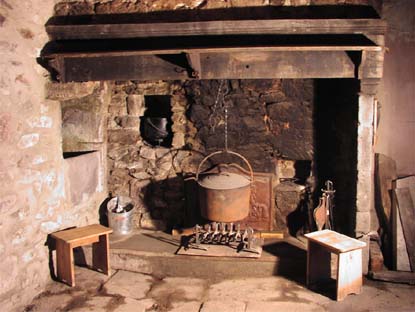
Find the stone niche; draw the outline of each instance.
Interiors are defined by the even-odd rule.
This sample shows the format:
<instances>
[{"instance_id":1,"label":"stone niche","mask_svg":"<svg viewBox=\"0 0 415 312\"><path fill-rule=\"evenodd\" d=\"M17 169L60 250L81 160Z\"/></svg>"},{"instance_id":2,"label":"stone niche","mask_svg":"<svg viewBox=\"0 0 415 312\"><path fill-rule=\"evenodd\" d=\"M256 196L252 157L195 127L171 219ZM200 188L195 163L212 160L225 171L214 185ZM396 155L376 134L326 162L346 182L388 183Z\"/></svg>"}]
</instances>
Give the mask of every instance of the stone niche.
<instances>
[{"instance_id":1,"label":"stone niche","mask_svg":"<svg viewBox=\"0 0 415 312\"><path fill-rule=\"evenodd\" d=\"M78 211L89 211L87 220L98 220L99 213L93 207L98 207L106 196L106 137L107 133L106 126L106 118L111 91L111 83L101 82L87 82L85 83L70 83L64 84L48 83L46 90L48 99L60 102L61 119L62 153L65 174L66 190L70 204L74 211L68 221L73 223L79 216Z\"/></svg>"},{"instance_id":2,"label":"stone niche","mask_svg":"<svg viewBox=\"0 0 415 312\"><path fill-rule=\"evenodd\" d=\"M239 153L248 159L255 172L264 172L273 175L273 229L296 231L304 225L306 212L305 181L311 174L315 146L314 117L315 82L309 79L287 80L207 80L134 82L115 82L109 107L108 130L108 189L111 196L122 195L131 197L136 207L134 220L137 228L168 230L175 226L191 226L198 212L188 205L188 192L194 192L194 175L202 159L212 152L225 149L225 107L227 108L228 148ZM143 139L140 130L140 123L146 111L146 100L154 96L170 96L172 143L167 147L150 144ZM212 160L216 163L229 162L229 159L218 157Z\"/></svg>"}]
</instances>

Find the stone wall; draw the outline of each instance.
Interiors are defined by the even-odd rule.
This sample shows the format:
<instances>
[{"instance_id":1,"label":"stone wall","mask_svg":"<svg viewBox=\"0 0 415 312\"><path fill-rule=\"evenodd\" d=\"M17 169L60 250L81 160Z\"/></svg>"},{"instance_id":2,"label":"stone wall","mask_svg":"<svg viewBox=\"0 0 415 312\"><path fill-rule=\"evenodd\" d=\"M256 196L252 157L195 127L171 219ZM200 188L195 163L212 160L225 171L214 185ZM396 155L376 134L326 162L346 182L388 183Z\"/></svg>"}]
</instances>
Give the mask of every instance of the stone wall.
<instances>
[{"instance_id":1,"label":"stone wall","mask_svg":"<svg viewBox=\"0 0 415 312\"><path fill-rule=\"evenodd\" d=\"M205 147L207 153L224 149L225 139L225 117L224 110L226 106L228 113L228 148L245 156L251 163L255 171L275 173L276 159L309 160L313 159L313 80L276 80L260 79L258 80L234 80L226 81L222 86L218 104L216 102L220 81L210 81L204 80L187 82L185 88L191 104L189 113L190 119L198 131L196 137Z\"/></svg>"},{"instance_id":2,"label":"stone wall","mask_svg":"<svg viewBox=\"0 0 415 312\"><path fill-rule=\"evenodd\" d=\"M319 5L372 5L376 8L381 8L381 0L162 0L148 1L126 0L61 0L55 7L56 15L72 15L95 14L123 13L163 11L189 9L213 9L241 7L260 6L296 6Z\"/></svg>"},{"instance_id":3,"label":"stone wall","mask_svg":"<svg viewBox=\"0 0 415 312\"><path fill-rule=\"evenodd\" d=\"M131 197L136 207L135 224L137 228L164 229L187 223L187 218L196 212L186 210L186 186L190 177L194 177L199 164L204 157L212 152L224 149L224 104L228 110L229 149L238 152L248 159L255 171L271 173L277 178L295 178L300 173L294 169L295 160L305 160L310 162L313 156L313 120L313 84L311 80L223 80L219 97L217 97L220 81L212 81L158 82L120 82L115 84L109 109L108 134L109 189L112 196L119 195ZM155 146L144 140L140 130L140 122L146 111L146 95L170 95L172 118L172 143L170 147ZM238 162L239 159L224 159L218 157L211 159L214 163L229 162ZM290 210L287 214L296 208L297 203L291 203L287 206ZM303 181L311 172L301 172ZM284 203L280 202L280 209L285 210ZM286 221L276 222L283 225ZM277 215L285 217L286 213Z\"/></svg>"},{"instance_id":4,"label":"stone wall","mask_svg":"<svg viewBox=\"0 0 415 312\"><path fill-rule=\"evenodd\" d=\"M312 80L275 80L261 79L259 80L233 80L227 81L222 85L218 103L216 103L220 82L203 80L187 82L185 86L190 103L189 117L197 130L196 138L205 148L207 154L219 150L223 150L225 145L225 118L224 109L227 109L228 119L228 148L246 157L256 172L264 172L273 174L276 185L274 189L276 218L273 222L275 230L287 231L289 227L292 235L305 224L303 198L305 194L302 184L310 174L311 162L314 156L314 134L313 125L314 103L314 84ZM225 156L211 158L216 162L239 162L241 166L245 165L234 157L230 158ZM301 166L300 163L308 163L308 166ZM299 184L293 183L295 179Z\"/></svg>"},{"instance_id":5,"label":"stone wall","mask_svg":"<svg viewBox=\"0 0 415 312\"><path fill-rule=\"evenodd\" d=\"M397 165L397 172L399 176L415 175L415 107L414 103L415 77L415 68L413 57L415 50L415 2L410 0L384 0L384 17L388 24L388 31L385 39L388 50L385 54L384 67L384 75L379 90L378 117L377 121L379 126L375 148L377 153L381 153L395 160Z\"/></svg>"},{"instance_id":6,"label":"stone wall","mask_svg":"<svg viewBox=\"0 0 415 312\"><path fill-rule=\"evenodd\" d=\"M184 213L184 178L191 172L195 172L195 167L200 157L194 157L191 151L185 148L186 140L192 141L191 136L194 131L185 114L187 103L181 83L160 81L149 83L118 82L115 86L112 93L111 105L109 106L108 133L108 145L109 191L112 196L122 195L131 197L136 207L134 222L137 228L165 229L174 225L183 223ZM140 130L140 123L145 111L145 105L144 98L149 95L161 95L170 96L172 116L172 128L173 136L171 147L154 146L143 140ZM186 134L189 138L185 138Z\"/></svg>"},{"instance_id":7,"label":"stone wall","mask_svg":"<svg viewBox=\"0 0 415 312\"><path fill-rule=\"evenodd\" d=\"M106 140L106 114L108 105L110 98L110 85L105 83L90 82L86 83L80 84L71 83L66 85L58 84L49 84L49 87L53 89L49 92L49 96L61 101L62 115L62 138L63 152L67 153L85 151L89 151L99 149Z\"/></svg>"},{"instance_id":8,"label":"stone wall","mask_svg":"<svg viewBox=\"0 0 415 312\"><path fill-rule=\"evenodd\" d=\"M35 59L48 39L44 31L44 25L53 12L54 1L45 0L19 1L0 1L0 38L1 54L0 93L1 97L0 114L0 247L1 260L0 285L0 304L2 311L22 311L25 304L29 303L34 296L43 291L46 284L52 281L50 271L50 252L46 244L48 236L51 232L68 227L97 222L99 204L106 194L105 176L101 175L94 183L95 187L93 194L82 196L77 203L72 203L69 167L63 157L61 130L61 109L58 100L46 99L45 85L47 80L47 75L37 63ZM53 87L48 91L52 99Z\"/></svg>"}]
</instances>

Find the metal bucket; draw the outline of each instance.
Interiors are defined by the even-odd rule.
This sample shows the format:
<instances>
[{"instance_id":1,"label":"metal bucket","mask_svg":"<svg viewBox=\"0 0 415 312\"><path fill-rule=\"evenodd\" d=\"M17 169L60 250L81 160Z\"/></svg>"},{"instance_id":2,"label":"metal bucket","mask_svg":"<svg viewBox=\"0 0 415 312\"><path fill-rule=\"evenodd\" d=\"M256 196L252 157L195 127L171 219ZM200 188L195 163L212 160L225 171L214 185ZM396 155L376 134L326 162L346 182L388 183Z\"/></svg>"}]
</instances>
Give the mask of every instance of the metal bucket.
<instances>
[{"instance_id":1,"label":"metal bucket","mask_svg":"<svg viewBox=\"0 0 415 312\"><path fill-rule=\"evenodd\" d=\"M109 201L107 205L107 214L109 227L113 229L113 234L118 235L126 235L131 233L133 228L133 213L134 207L131 198L124 196L116 196ZM122 211L117 213L117 208Z\"/></svg>"},{"instance_id":2,"label":"metal bucket","mask_svg":"<svg viewBox=\"0 0 415 312\"><path fill-rule=\"evenodd\" d=\"M199 186L199 202L202 216L210 221L223 222L229 222L240 221L248 216L250 208L251 186L253 182L253 173L252 168L248 161L241 155L237 153L229 151L219 151L211 154L204 158L199 165L196 175L196 179ZM243 175L233 173L223 172L204 175L203 179L199 179L200 170L205 161L209 158L220 153L228 153L240 157L247 165L250 171L250 179Z\"/></svg>"}]
</instances>

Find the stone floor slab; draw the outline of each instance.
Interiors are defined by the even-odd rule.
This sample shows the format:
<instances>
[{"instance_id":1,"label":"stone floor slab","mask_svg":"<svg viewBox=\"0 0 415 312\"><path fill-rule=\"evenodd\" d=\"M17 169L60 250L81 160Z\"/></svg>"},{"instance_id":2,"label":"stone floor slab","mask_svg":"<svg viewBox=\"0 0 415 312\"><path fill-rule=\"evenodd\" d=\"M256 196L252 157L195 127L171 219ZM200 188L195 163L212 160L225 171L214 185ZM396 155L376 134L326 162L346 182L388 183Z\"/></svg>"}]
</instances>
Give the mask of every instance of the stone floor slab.
<instances>
[{"instance_id":1,"label":"stone floor slab","mask_svg":"<svg viewBox=\"0 0 415 312\"><path fill-rule=\"evenodd\" d=\"M328 302L330 299L315 292L311 291L304 286L295 282L282 277L270 277L268 278L231 279L211 285L208 291L207 300L225 300L242 301L246 302L251 301L287 301L291 300L301 302L315 301L320 302Z\"/></svg>"},{"instance_id":2,"label":"stone floor slab","mask_svg":"<svg viewBox=\"0 0 415 312\"><path fill-rule=\"evenodd\" d=\"M90 291L91 292L97 290L100 286L108 281L114 273L114 272L109 276L100 272L94 270L87 267L75 266L75 280L76 286L73 288L65 284L61 285L66 289L70 289Z\"/></svg>"},{"instance_id":3,"label":"stone floor slab","mask_svg":"<svg viewBox=\"0 0 415 312\"><path fill-rule=\"evenodd\" d=\"M248 302L245 312L273 312L278 311L301 312L325 312L326 309L319 305L315 303L310 302L306 303L302 302L269 302L260 301L256 302Z\"/></svg>"},{"instance_id":4,"label":"stone floor slab","mask_svg":"<svg viewBox=\"0 0 415 312\"><path fill-rule=\"evenodd\" d=\"M210 286L208 292L207 300L219 300L250 301L257 301L255 300L265 301L280 300L281 297L285 295L287 288L291 291L293 287L296 288L297 284L281 277L271 277L269 278L259 278L233 279L225 280Z\"/></svg>"},{"instance_id":5,"label":"stone floor slab","mask_svg":"<svg viewBox=\"0 0 415 312\"><path fill-rule=\"evenodd\" d=\"M87 311L92 312L107 312L109 307L115 307L119 306L119 301L124 299L122 298L116 298L107 296L107 297L98 296L94 296L83 302L78 302L76 307L66 307L69 309L64 311L81 312Z\"/></svg>"},{"instance_id":6,"label":"stone floor slab","mask_svg":"<svg viewBox=\"0 0 415 312\"><path fill-rule=\"evenodd\" d=\"M51 292L45 291L34 299L31 304L26 307L26 310L33 312L52 311L58 311L65 307L69 305L73 298L74 293L62 292L64 293L56 292Z\"/></svg>"},{"instance_id":7,"label":"stone floor slab","mask_svg":"<svg viewBox=\"0 0 415 312\"><path fill-rule=\"evenodd\" d=\"M138 273L131 272L125 271L118 271L105 285L105 289L108 294L117 294L128 298L135 299L141 299L145 298L147 293L150 289L154 279L150 276Z\"/></svg>"},{"instance_id":8,"label":"stone floor slab","mask_svg":"<svg viewBox=\"0 0 415 312\"><path fill-rule=\"evenodd\" d=\"M88 298L97 293L101 287L111 277L96 271L83 267L75 266L75 277L76 285L75 287L71 287L66 284L57 281L50 283L42 293L34 299L32 303L28 308L31 312L44 311L66 311L71 308L72 309L87 301Z\"/></svg>"},{"instance_id":9,"label":"stone floor slab","mask_svg":"<svg viewBox=\"0 0 415 312\"><path fill-rule=\"evenodd\" d=\"M381 282L376 282L369 280L365 280L362 293L358 295L349 295L344 300L339 302L331 300L324 305L328 311L344 312L367 311L385 312L388 311L411 312L415 311L415 285L410 285Z\"/></svg>"},{"instance_id":10,"label":"stone floor slab","mask_svg":"<svg viewBox=\"0 0 415 312\"><path fill-rule=\"evenodd\" d=\"M83 312L87 311L90 312L106 312L110 311L125 312L145 312L151 310L154 306L154 301L150 299L138 300L122 297L124 296L116 295L110 296L106 295L100 296L89 297L87 301L81 303L75 308L68 307L69 309L64 311Z\"/></svg>"},{"instance_id":11,"label":"stone floor slab","mask_svg":"<svg viewBox=\"0 0 415 312\"><path fill-rule=\"evenodd\" d=\"M154 285L149 295L153 298L158 302L175 301L203 301L207 287L207 283L204 279L190 278L169 277L164 279L158 284Z\"/></svg>"},{"instance_id":12,"label":"stone floor slab","mask_svg":"<svg viewBox=\"0 0 415 312\"><path fill-rule=\"evenodd\" d=\"M270 311L307 312L331 311L342 312L394 311L405 312L414 311L415 301L415 287L410 285L403 285L371 281L365 279L362 293L358 295L350 295L340 302L333 300L328 296L309 290L304 286L281 276L270 278L235 278L223 280L219 282L207 281L197 278L177 278L170 277L160 280L149 276L125 271L116 273L105 285L105 275L87 269L77 268L77 274L78 282L76 287L70 287L59 282L53 282L24 310L32 312L56 311L95 312L111 311L122 312L168 312L266 312ZM146 299L138 299L132 298L137 296Z\"/></svg>"},{"instance_id":13,"label":"stone floor slab","mask_svg":"<svg viewBox=\"0 0 415 312\"><path fill-rule=\"evenodd\" d=\"M142 312L151 311L155 304L153 300L149 299L141 300L137 300L129 298L124 298L124 302L122 303L113 310L106 310L106 312L110 311L123 312Z\"/></svg>"},{"instance_id":14,"label":"stone floor slab","mask_svg":"<svg viewBox=\"0 0 415 312\"><path fill-rule=\"evenodd\" d=\"M195 301L191 301L189 302L175 302L172 304L172 308L167 311L171 312L197 312L199 311L202 304L202 302Z\"/></svg>"},{"instance_id":15,"label":"stone floor slab","mask_svg":"<svg viewBox=\"0 0 415 312\"><path fill-rule=\"evenodd\" d=\"M199 312L217 312L221 311L226 312L245 312L246 308L246 303L242 301L224 301L214 300L210 300L205 302L204 301L202 308Z\"/></svg>"}]
</instances>

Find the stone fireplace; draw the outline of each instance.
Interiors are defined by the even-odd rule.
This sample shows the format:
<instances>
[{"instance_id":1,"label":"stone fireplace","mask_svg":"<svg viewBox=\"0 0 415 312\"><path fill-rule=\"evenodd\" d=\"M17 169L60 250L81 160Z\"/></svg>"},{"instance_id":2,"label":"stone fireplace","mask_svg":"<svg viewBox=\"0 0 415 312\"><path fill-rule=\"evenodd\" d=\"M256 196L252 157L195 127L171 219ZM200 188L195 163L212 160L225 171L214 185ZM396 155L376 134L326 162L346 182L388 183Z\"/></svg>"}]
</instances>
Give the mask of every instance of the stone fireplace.
<instances>
[{"instance_id":1,"label":"stone fireplace","mask_svg":"<svg viewBox=\"0 0 415 312\"><path fill-rule=\"evenodd\" d=\"M366 241L375 229L382 235L384 221L376 215L373 203L373 150L396 160L398 177L413 175L413 150L410 143L413 131L413 106L411 100L411 54L413 47L411 1L361 0L94 0L48 0L8 1L0 2L0 26L3 34L0 126L2 194L0 204L3 213L0 248L6 256L3 260L6 269L0 276L2 291L0 301L6 310L26 304L50 282L51 251L45 241L48 234L70 227L104 222L105 201L110 195L123 194L132 197L135 205L134 228L170 229L174 226L192 226L200 216L188 194L194 194L194 172L202 157L212 151L224 149L223 110L217 109L217 118L209 121L220 81L227 85L226 102L229 107L229 147L248 157L254 168L256 179L264 184L259 190L272 190L272 197L260 203L275 210L267 214L272 222L264 225L276 231L284 230L297 237L305 230L307 210L316 206L324 181L333 180L335 190L335 230ZM170 120L171 140L158 145L143 138L143 118L158 100L168 108L164 113ZM185 259L170 256L181 262L177 267L184 267ZM385 78L381 79L385 50ZM277 249L277 253L287 256L285 250ZM389 25L385 44L386 19ZM235 161L223 158L214 161ZM268 274L276 273L272 266Z\"/></svg>"},{"instance_id":2,"label":"stone fireplace","mask_svg":"<svg viewBox=\"0 0 415 312\"><path fill-rule=\"evenodd\" d=\"M168 231L177 226L191 226L200 219L194 199L195 192L194 177L198 165L207 154L224 148L224 105L228 108L228 148L245 156L263 184L267 222L266 229L284 231L294 236L314 229L310 211L316 206L324 181L332 180L336 189L335 230L366 240L373 208L372 194L373 156L372 146L376 88L382 73L384 23L369 6L336 7L337 11L324 6L306 8L240 8L233 10L202 10L194 14L188 12L124 15L56 16L49 21L46 28L52 40L44 49L39 62L49 69L53 77L65 85L69 82L81 85L88 81L101 81L108 113L97 116L99 125L105 124L99 147L89 142L80 150L99 150L106 161L105 172L109 196L123 195L131 197L135 206L134 227ZM143 121L149 114L153 117L169 117L169 141L156 144L143 134ZM63 151L79 153L79 143ZM157 105L164 108L161 116L157 116ZM218 97L219 84L223 84L223 94Z\"/></svg>"},{"instance_id":3,"label":"stone fireplace","mask_svg":"<svg viewBox=\"0 0 415 312\"><path fill-rule=\"evenodd\" d=\"M106 178L109 196L129 196L135 204L134 225L138 229L170 230L174 227L192 226L201 221L196 200L190 194L197 192L193 179L200 161L210 153L224 149L224 104L228 109L228 148L245 156L251 164L255 173L265 173L270 182L261 187L267 188L265 203L266 208L267 227L259 229L284 231L293 235L314 229L309 213L314 208L324 182L328 179L332 180L336 188L335 226L337 230L351 233L354 227L357 172L357 148L359 81L355 79L223 79L219 80L130 81L117 81L103 85L87 83L59 85L49 88L50 98L69 99L62 102L63 124L63 150L72 161L90 150L99 150L107 165L99 169ZM171 115L171 140L167 145L148 142L142 135L141 121L149 108L145 101L154 97L164 97L170 107ZM108 112L103 114L84 110L88 105L93 111ZM236 160L216 158L216 163ZM218 97L219 86L222 82L222 89Z\"/></svg>"}]
</instances>

